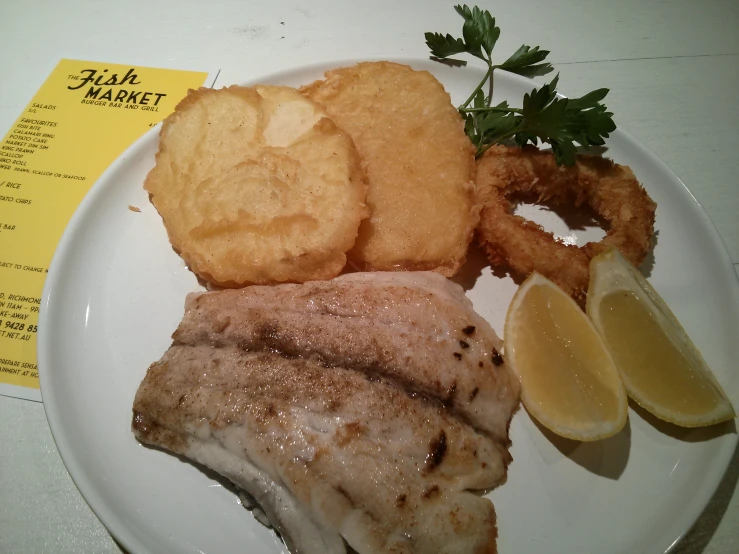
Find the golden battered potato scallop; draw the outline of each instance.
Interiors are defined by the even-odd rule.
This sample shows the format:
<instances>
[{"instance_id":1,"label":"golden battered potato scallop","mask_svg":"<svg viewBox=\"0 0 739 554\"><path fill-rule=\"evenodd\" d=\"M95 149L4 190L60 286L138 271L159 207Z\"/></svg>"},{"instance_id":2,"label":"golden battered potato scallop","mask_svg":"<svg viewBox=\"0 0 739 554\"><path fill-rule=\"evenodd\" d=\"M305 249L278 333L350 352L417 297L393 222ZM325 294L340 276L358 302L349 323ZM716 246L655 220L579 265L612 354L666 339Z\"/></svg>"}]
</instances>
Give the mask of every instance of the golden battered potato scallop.
<instances>
[{"instance_id":1,"label":"golden battered potato scallop","mask_svg":"<svg viewBox=\"0 0 739 554\"><path fill-rule=\"evenodd\" d=\"M163 123L155 166L146 178L145 187L164 221L171 243L198 276L214 284L225 287L327 279L338 275L346 263L346 252L353 247L361 220L369 215L365 202L366 184L357 153L350 136L338 127L320 106L291 88L273 86L231 87L218 90L203 88L190 92Z\"/></svg>"},{"instance_id":2,"label":"golden battered potato scallop","mask_svg":"<svg viewBox=\"0 0 739 554\"><path fill-rule=\"evenodd\" d=\"M474 191L474 150L464 131L463 122L443 86L429 73L391 62L367 62L326 72L325 78L300 89L305 95L324 106L333 120L351 136L363 161L369 184L367 202L371 209L371 217L362 223L356 245L349 253L349 260L360 270L434 270L446 276L452 276L463 262L479 218Z\"/></svg>"}]
</instances>

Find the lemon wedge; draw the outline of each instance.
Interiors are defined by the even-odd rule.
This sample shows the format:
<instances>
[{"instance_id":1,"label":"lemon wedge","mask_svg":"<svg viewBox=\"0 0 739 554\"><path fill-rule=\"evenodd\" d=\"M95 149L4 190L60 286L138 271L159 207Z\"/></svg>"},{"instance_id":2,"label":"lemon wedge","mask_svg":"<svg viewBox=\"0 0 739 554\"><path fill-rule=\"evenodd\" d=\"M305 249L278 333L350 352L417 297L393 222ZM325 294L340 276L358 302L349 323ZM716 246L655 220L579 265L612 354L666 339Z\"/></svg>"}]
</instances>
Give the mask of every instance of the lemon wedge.
<instances>
[{"instance_id":1,"label":"lemon wedge","mask_svg":"<svg viewBox=\"0 0 739 554\"><path fill-rule=\"evenodd\" d=\"M590 280L586 308L587 313L607 344L619 369L628 393L637 403L660 419L685 427L699 427L733 419L735 415L732 405L699 352L669 308L645 278L614 248L594 257L590 266Z\"/></svg>"},{"instance_id":2,"label":"lemon wedge","mask_svg":"<svg viewBox=\"0 0 739 554\"><path fill-rule=\"evenodd\" d=\"M514 296L507 313L504 332L506 360L520 379L522 386L522 401L527 410L543 425L558 435L581 441L592 441L614 435L623 428L627 417L627 395L613 359L604 342L592 323L571 297L554 283L535 271L522 284Z\"/></svg>"}]
</instances>

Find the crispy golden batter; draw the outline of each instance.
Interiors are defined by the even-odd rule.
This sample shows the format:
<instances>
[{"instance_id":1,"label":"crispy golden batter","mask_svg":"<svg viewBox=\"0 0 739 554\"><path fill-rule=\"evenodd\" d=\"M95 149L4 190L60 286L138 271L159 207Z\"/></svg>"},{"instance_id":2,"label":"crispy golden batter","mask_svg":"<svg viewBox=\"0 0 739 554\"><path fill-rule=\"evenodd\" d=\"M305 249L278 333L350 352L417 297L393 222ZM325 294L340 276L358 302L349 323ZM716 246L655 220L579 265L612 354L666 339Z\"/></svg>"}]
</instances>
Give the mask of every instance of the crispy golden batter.
<instances>
[{"instance_id":1,"label":"crispy golden batter","mask_svg":"<svg viewBox=\"0 0 739 554\"><path fill-rule=\"evenodd\" d=\"M372 211L370 218L362 223L357 243L348 256L357 268L365 270L435 270L447 276L453 275L463 262L479 216L474 196L474 151L463 130L463 123L442 85L428 72L389 62L370 62L327 72L325 80L316 82L301 89L304 94L323 105L337 124L351 135L363 161L369 184L367 201Z\"/></svg>"},{"instance_id":2,"label":"crispy golden batter","mask_svg":"<svg viewBox=\"0 0 739 554\"><path fill-rule=\"evenodd\" d=\"M631 169L600 157L580 156L574 167L557 167L552 153L529 147L521 149L498 146L490 148L477 162L477 188L482 207L478 236L493 265L506 265L522 278L536 270L555 282L580 303L584 302L589 280L589 261L608 246L615 246L634 265L640 264L651 247L656 205L636 179ZM610 226L601 242L591 242L581 247L563 244L535 223L513 214L513 208L507 196L513 193L532 195L539 201L553 204L588 205Z\"/></svg>"},{"instance_id":3,"label":"crispy golden batter","mask_svg":"<svg viewBox=\"0 0 739 554\"><path fill-rule=\"evenodd\" d=\"M235 286L332 278L345 266L347 251L354 245L360 221L369 214L364 202L366 187L358 156L349 136L337 127L320 106L289 87L259 86L252 88L233 86L220 90L202 89L190 92L162 125L156 166L147 176L145 187L163 219L173 246L201 278L221 286Z\"/></svg>"}]
</instances>

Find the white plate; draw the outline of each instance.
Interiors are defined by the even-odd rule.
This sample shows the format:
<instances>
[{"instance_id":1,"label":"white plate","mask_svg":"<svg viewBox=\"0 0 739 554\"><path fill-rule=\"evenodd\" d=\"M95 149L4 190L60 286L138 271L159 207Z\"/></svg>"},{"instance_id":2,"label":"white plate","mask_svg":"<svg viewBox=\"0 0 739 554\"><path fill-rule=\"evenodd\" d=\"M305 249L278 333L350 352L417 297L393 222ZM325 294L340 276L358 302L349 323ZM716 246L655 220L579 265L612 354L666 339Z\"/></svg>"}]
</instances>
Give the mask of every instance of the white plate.
<instances>
[{"instance_id":1,"label":"white plate","mask_svg":"<svg viewBox=\"0 0 739 554\"><path fill-rule=\"evenodd\" d=\"M275 553L285 550L274 534L258 524L230 490L176 457L140 446L130 432L131 406L137 388L149 364L163 354L182 315L185 294L201 288L168 243L164 227L141 185L153 162L158 139L155 130L141 139L109 168L82 203L63 236L48 274L40 318L38 352L42 394L50 426L65 464L85 499L108 529L130 552ZM507 484L492 493L499 519L499 553L543 552L662 553L688 529L708 501L725 470L738 439L730 427L681 433L631 410L627 429L612 439L585 445L545 434L521 409L511 425L513 459ZM733 368L739 356L739 284L727 254L708 218L678 178L652 154L625 132L617 131L609 142L609 156L631 166L657 204L657 240L650 280L682 322L736 405L739 377ZM497 278L482 263L468 271L469 293L478 311L501 333L504 315L516 285L507 277ZM483 76L479 68L452 68L425 60L403 61L435 73L458 104ZM346 60L261 78L257 82L299 85L320 77L325 69L353 63ZM533 82L500 72L496 77L496 96L517 103ZM579 243L599 237L596 229L575 230ZM551 212L541 212L551 228L561 224ZM129 204L141 208L141 214L128 210Z\"/></svg>"}]
</instances>

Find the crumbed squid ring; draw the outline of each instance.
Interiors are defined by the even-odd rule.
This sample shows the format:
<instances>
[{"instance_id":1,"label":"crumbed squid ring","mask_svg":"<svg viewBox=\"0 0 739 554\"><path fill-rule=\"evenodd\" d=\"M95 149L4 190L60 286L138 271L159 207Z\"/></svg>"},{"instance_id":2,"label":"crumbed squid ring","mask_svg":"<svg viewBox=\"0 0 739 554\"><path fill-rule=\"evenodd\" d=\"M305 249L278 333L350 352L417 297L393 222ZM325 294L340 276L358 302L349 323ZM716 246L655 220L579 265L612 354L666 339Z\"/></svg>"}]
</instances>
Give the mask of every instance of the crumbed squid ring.
<instances>
[{"instance_id":1,"label":"crumbed squid ring","mask_svg":"<svg viewBox=\"0 0 739 554\"><path fill-rule=\"evenodd\" d=\"M551 153L531 147L519 148L496 146L489 149L477 162L477 188L482 210L477 236L492 264L508 266L514 274L524 277L535 270L557 283L580 304L584 305L589 279L589 263L594 256L608 247L616 247L634 266L641 263L651 247L656 205L636 179L631 169L597 156L580 156L573 167L558 167ZM579 247L558 242L553 235L534 222L513 214L513 207L508 197L514 193L533 196L540 202L556 205L590 206L609 226L605 237L599 242L591 242Z\"/></svg>"}]
</instances>

